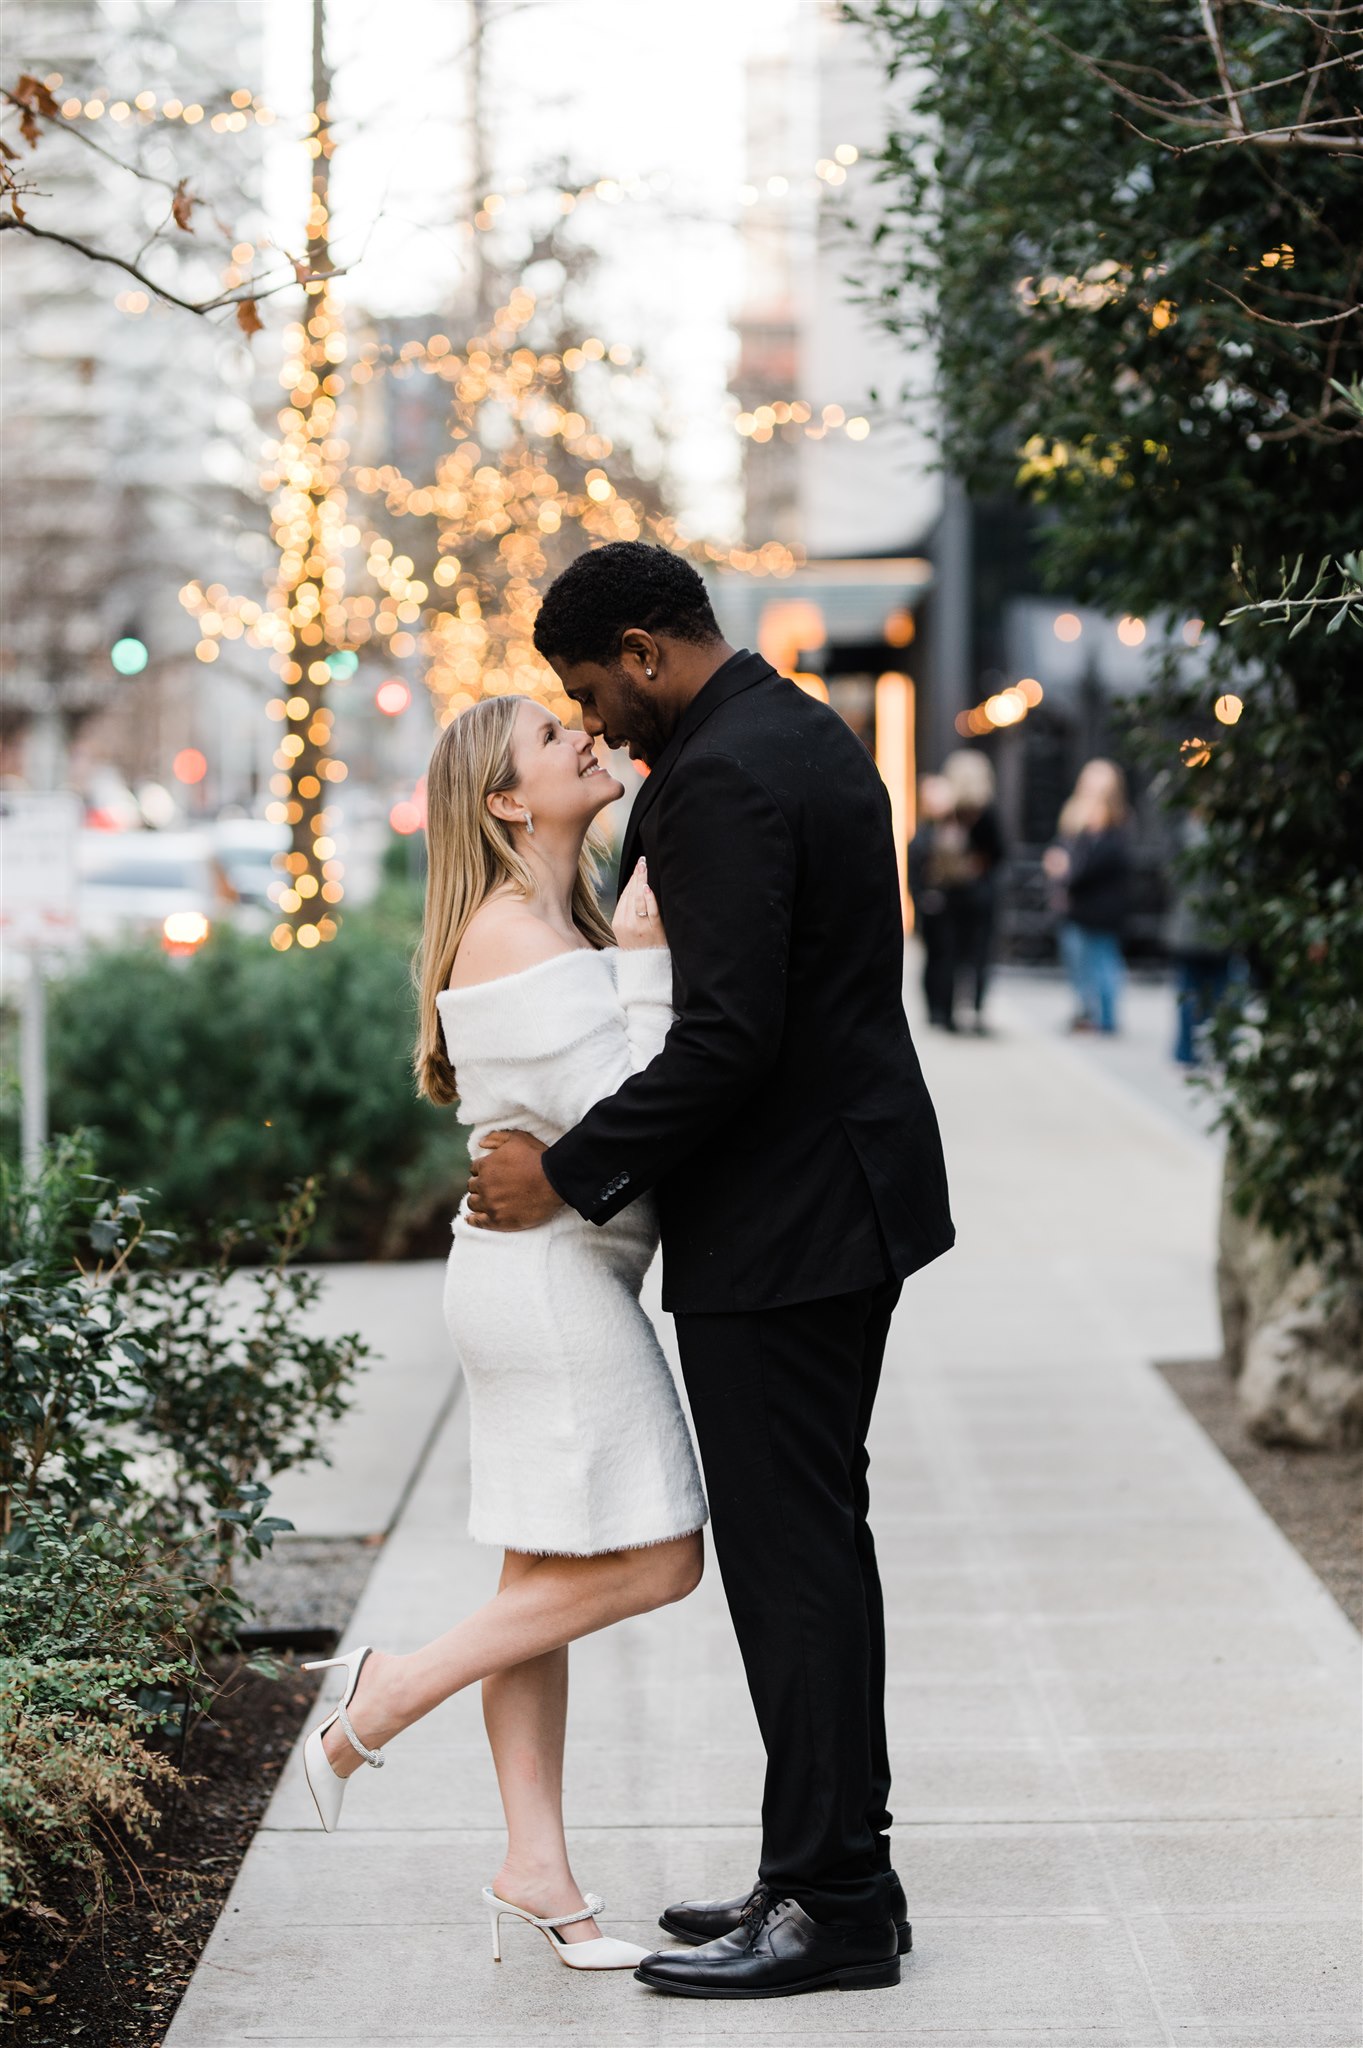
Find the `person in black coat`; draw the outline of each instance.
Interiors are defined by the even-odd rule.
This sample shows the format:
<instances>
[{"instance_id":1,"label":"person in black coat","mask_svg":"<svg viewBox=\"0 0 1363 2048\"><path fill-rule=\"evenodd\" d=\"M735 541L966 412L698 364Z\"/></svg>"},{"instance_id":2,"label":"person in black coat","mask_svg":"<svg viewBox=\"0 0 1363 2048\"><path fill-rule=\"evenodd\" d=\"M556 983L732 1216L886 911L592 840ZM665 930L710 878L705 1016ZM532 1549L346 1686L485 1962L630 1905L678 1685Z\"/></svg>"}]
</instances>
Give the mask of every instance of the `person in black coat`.
<instances>
[{"instance_id":1,"label":"person in black coat","mask_svg":"<svg viewBox=\"0 0 1363 2048\"><path fill-rule=\"evenodd\" d=\"M913 904L915 929L923 950L923 993L930 1025L954 1031L953 1007L956 964L948 916L946 886L951 862L964 851L964 834L955 819L951 786L942 775L924 776L919 787L917 828L908 848L907 871L909 892Z\"/></svg>"},{"instance_id":2,"label":"person in black coat","mask_svg":"<svg viewBox=\"0 0 1363 2048\"><path fill-rule=\"evenodd\" d=\"M759 1884L733 1900L669 1907L662 1925L704 1948L648 1958L638 1974L653 1987L692 1995L747 1996L899 1981L898 1954L910 1944L904 1896L890 1865L883 1602L868 1519L866 1439L891 1316L903 1281L954 1242L940 1136L902 1006L902 922L889 799L868 752L836 714L721 637L700 578L681 558L642 543L612 543L580 556L549 588L536 624L536 643L582 710L585 728L650 765L626 833L621 874L645 860L673 954L675 1021L660 1055L547 1150L523 1133L499 1139L472 1170L470 1210L486 1228L533 1227L565 1202L599 1223L651 1188L661 1212L665 1306L672 1311L708 1488L715 1548L768 1758Z\"/></svg>"}]
</instances>

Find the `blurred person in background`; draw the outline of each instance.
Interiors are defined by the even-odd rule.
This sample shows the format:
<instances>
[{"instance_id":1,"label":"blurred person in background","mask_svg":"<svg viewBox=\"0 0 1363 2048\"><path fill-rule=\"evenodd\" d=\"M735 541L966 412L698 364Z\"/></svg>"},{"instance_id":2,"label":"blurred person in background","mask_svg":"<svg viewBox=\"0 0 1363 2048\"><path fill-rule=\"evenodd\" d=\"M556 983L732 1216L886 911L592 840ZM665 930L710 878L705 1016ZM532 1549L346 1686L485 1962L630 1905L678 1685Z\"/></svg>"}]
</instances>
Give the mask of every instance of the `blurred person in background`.
<instances>
[{"instance_id":1,"label":"blurred person in background","mask_svg":"<svg viewBox=\"0 0 1363 2048\"><path fill-rule=\"evenodd\" d=\"M1206 835L1205 823L1195 810L1186 819L1166 941L1176 976L1176 1032L1174 1058L1181 1066L1194 1067L1201 1064L1201 1047L1205 1031L1233 979L1243 978L1240 964L1235 961L1224 925L1210 897L1207 879L1187 871Z\"/></svg>"},{"instance_id":2,"label":"blurred person in background","mask_svg":"<svg viewBox=\"0 0 1363 2048\"><path fill-rule=\"evenodd\" d=\"M1116 1033L1125 966L1121 942L1129 906L1132 863L1125 778L1118 765L1099 757L1086 763L1059 817L1057 841L1044 855L1043 866L1051 881L1064 887L1064 911L1059 936L1062 955L1076 989L1079 1007L1071 1029Z\"/></svg>"},{"instance_id":3,"label":"blurred person in background","mask_svg":"<svg viewBox=\"0 0 1363 2048\"><path fill-rule=\"evenodd\" d=\"M976 1033L986 1032L983 1014L992 953L998 873L1006 853L995 803L995 777L990 761L982 752L970 748L953 751L944 762L942 774L951 791L955 852L945 868L943 880L948 961L942 973L947 991L945 1025L953 1030L956 987L965 970Z\"/></svg>"},{"instance_id":4,"label":"blurred person in background","mask_svg":"<svg viewBox=\"0 0 1363 2048\"><path fill-rule=\"evenodd\" d=\"M922 777L919 790L918 809L919 826L908 848L908 881L915 914L915 925L924 951L923 988L929 1020L934 1027L952 1029L952 982L954 977L943 870L949 857L958 857L964 848L964 835L954 816L954 800L950 783L941 774Z\"/></svg>"}]
</instances>

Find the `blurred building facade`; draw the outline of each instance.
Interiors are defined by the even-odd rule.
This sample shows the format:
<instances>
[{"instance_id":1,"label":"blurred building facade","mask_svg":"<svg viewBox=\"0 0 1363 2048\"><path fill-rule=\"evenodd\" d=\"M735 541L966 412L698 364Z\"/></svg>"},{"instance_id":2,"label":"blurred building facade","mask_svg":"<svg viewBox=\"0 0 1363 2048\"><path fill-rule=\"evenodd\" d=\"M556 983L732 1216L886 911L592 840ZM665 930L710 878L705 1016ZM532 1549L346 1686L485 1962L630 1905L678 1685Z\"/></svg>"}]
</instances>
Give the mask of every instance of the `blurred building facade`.
<instances>
[{"instance_id":1,"label":"blurred building facade","mask_svg":"<svg viewBox=\"0 0 1363 2048\"><path fill-rule=\"evenodd\" d=\"M168 793L187 811L250 803L269 766L269 735L260 709L271 679L264 665L224 656L210 671L195 658L196 629L176 596L191 575L235 589L259 579L269 541L256 482L262 410L274 397L230 311L205 318L158 302L123 271L52 243L8 235L0 362L7 399L0 441L7 509L0 546L6 601L0 638L5 774L38 788L71 781L96 805L118 788ZM258 125L214 129L210 114L244 89L258 89L263 58L264 0L110 6L97 0L11 0L2 20L5 77L27 71L50 82L59 102L81 104L69 134L45 127L31 161L35 177L62 202L42 218L96 248L132 253L166 216L175 181L183 178L249 241L257 218L263 135ZM147 258L157 278L187 298L223 289L222 261L195 242L191 228ZM142 642L146 666L120 676L109 656L119 639ZM207 772L195 785L176 782L174 760L189 748L203 753ZM153 94L152 118L115 121L110 108ZM93 143L137 164L145 180L117 168ZM210 117L187 122L177 113L196 105Z\"/></svg>"},{"instance_id":2,"label":"blurred building facade","mask_svg":"<svg viewBox=\"0 0 1363 2048\"><path fill-rule=\"evenodd\" d=\"M1124 755L1124 705L1144 684L1150 655L1164 636L1191 645L1198 629L1181 620L1116 620L1042 593L1035 566L1032 517L1018 502L974 502L955 478L934 468L930 364L878 329L862 300L868 231L881 203L866 156L881 144L892 119L891 87L870 39L827 7L803 9L789 44L753 62L748 75L748 182L743 226L745 287L732 388L740 407L746 545L777 537L803 550L803 566L778 586L719 578L715 598L729 636L815 678L876 753L903 825L912 830L915 779L963 744L981 748L995 766L1004 830L1013 849L1004 937L1016 953L1046 952L1052 930L1038 861L1082 762L1096 753ZM1146 800L1134 772L1148 884L1138 934L1152 943L1157 935L1162 834L1156 806Z\"/></svg>"}]
</instances>

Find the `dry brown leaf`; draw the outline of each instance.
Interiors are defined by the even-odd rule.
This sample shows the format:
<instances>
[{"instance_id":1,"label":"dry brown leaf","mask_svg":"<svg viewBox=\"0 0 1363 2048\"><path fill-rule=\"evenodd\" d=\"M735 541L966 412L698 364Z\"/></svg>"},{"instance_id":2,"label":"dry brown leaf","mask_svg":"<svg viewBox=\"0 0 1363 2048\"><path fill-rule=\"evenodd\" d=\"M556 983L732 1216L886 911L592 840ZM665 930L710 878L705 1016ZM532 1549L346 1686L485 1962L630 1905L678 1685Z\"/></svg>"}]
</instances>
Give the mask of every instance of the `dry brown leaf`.
<instances>
[{"instance_id":1,"label":"dry brown leaf","mask_svg":"<svg viewBox=\"0 0 1363 2048\"><path fill-rule=\"evenodd\" d=\"M22 74L14 91L14 97L25 104L30 105L49 118L59 118L60 109L51 91L42 80L29 74Z\"/></svg>"},{"instance_id":2,"label":"dry brown leaf","mask_svg":"<svg viewBox=\"0 0 1363 2048\"><path fill-rule=\"evenodd\" d=\"M238 326L248 335L263 331L263 322L260 317L255 299L245 299L238 303L236 315Z\"/></svg>"},{"instance_id":3,"label":"dry brown leaf","mask_svg":"<svg viewBox=\"0 0 1363 2048\"><path fill-rule=\"evenodd\" d=\"M193 209L199 202L195 196L189 193L183 180L176 187L171 204L171 212L176 225L186 232L193 232L191 217Z\"/></svg>"},{"instance_id":4,"label":"dry brown leaf","mask_svg":"<svg viewBox=\"0 0 1363 2048\"><path fill-rule=\"evenodd\" d=\"M20 132L30 147L36 146L41 131L31 109L26 104L22 110L20 122Z\"/></svg>"},{"instance_id":5,"label":"dry brown leaf","mask_svg":"<svg viewBox=\"0 0 1363 2048\"><path fill-rule=\"evenodd\" d=\"M21 222L26 221L26 214L16 197L10 194L10 205L13 216Z\"/></svg>"}]
</instances>

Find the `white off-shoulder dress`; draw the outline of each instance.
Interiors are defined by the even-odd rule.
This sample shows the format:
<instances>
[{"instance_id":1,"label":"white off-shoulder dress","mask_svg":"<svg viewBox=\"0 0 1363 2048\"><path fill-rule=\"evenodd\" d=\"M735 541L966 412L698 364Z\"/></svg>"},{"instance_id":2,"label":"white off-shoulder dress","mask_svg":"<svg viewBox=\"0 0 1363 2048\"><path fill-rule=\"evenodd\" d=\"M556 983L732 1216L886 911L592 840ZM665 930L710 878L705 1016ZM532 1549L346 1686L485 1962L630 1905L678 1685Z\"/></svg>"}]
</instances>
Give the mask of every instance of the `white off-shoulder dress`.
<instances>
[{"instance_id":1,"label":"white off-shoulder dress","mask_svg":"<svg viewBox=\"0 0 1363 2048\"><path fill-rule=\"evenodd\" d=\"M471 1428L470 1533L476 1540L523 1553L585 1555L664 1542L702 1527L708 1515L693 1447L670 1370L638 1295L659 1239L653 1201L645 1195L600 1227L566 1208L535 1230L501 1233L469 1224L466 1201L454 1219L443 1297L446 1322L459 1353L467 1386ZM672 1020L670 955L662 949L570 952L489 983L440 992L436 1001L473 1153L493 1129L518 1129L551 1143L658 1053Z\"/></svg>"}]
</instances>

